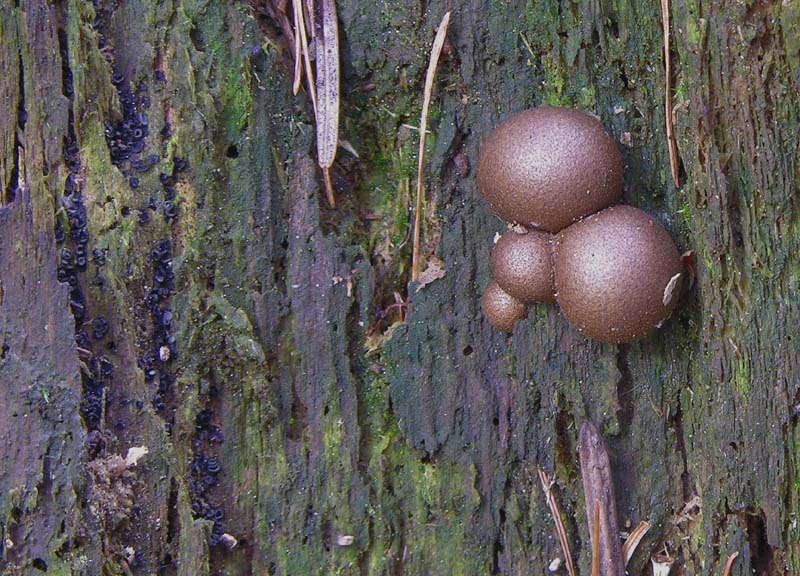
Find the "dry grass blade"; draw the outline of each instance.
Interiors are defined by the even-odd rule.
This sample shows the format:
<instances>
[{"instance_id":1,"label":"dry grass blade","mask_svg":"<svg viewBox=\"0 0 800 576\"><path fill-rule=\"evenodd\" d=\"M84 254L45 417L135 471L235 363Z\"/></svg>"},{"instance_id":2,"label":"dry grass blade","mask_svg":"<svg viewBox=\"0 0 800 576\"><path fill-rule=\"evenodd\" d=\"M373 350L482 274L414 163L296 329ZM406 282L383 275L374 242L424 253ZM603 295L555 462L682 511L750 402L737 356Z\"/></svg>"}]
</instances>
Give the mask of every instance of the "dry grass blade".
<instances>
[{"instance_id":1,"label":"dry grass blade","mask_svg":"<svg viewBox=\"0 0 800 576\"><path fill-rule=\"evenodd\" d=\"M738 551L731 554L728 558L724 569L723 576L729 576L734 562L740 553Z\"/></svg>"},{"instance_id":2,"label":"dry grass blade","mask_svg":"<svg viewBox=\"0 0 800 576\"><path fill-rule=\"evenodd\" d=\"M624 564L626 567L629 562L638 545L649 530L651 526L648 522L642 521L630 534L622 547L622 552Z\"/></svg>"},{"instance_id":3,"label":"dry grass blade","mask_svg":"<svg viewBox=\"0 0 800 576\"><path fill-rule=\"evenodd\" d=\"M298 16L298 5L297 0L292 0L293 16L295 25L294 34L294 63L293 94L297 95L299 92L302 76L302 59L305 53L303 53L300 36L300 31L301 21Z\"/></svg>"},{"instance_id":4,"label":"dry grass blade","mask_svg":"<svg viewBox=\"0 0 800 576\"><path fill-rule=\"evenodd\" d=\"M572 560L572 556L558 506L552 494L550 481L546 473L543 469L539 468L538 473L542 487L546 497L546 501L553 516L560 543L565 559L566 566L569 576L576 576L575 568Z\"/></svg>"},{"instance_id":5,"label":"dry grass blade","mask_svg":"<svg viewBox=\"0 0 800 576\"><path fill-rule=\"evenodd\" d=\"M299 39L303 61L308 82L308 90L314 112L316 119L317 113L317 103L313 69L312 68L310 58L302 0L292 0L295 26L295 34ZM296 59L295 68L295 81L297 85L295 88L295 95L299 89L299 79L297 75L298 63Z\"/></svg>"},{"instance_id":6,"label":"dry grass blade","mask_svg":"<svg viewBox=\"0 0 800 576\"><path fill-rule=\"evenodd\" d=\"M331 208L336 205L330 175L330 168L334 162L338 144L338 132L340 97L340 81L338 35L338 28L335 4L335 0L320 0L315 10L317 89L317 148L318 162L324 173L327 198Z\"/></svg>"},{"instance_id":7,"label":"dry grass blade","mask_svg":"<svg viewBox=\"0 0 800 576\"><path fill-rule=\"evenodd\" d=\"M669 0L661 0L664 44L665 70L665 116L666 130L669 152L671 174L676 187L680 187L680 182L678 168L678 153L676 139L674 133L671 88L671 64L670 45Z\"/></svg>"},{"instance_id":8,"label":"dry grass blade","mask_svg":"<svg viewBox=\"0 0 800 576\"><path fill-rule=\"evenodd\" d=\"M446 12L438 28L433 45L426 77L424 92L423 105L419 130L420 138L418 157L417 192L415 207L412 258L412 281L416 281L419 274L419 252L421 217L423 193L423 179L424 151L428 111L438 62L445 40L451 12Z\"/></svg>"}]
</instances>

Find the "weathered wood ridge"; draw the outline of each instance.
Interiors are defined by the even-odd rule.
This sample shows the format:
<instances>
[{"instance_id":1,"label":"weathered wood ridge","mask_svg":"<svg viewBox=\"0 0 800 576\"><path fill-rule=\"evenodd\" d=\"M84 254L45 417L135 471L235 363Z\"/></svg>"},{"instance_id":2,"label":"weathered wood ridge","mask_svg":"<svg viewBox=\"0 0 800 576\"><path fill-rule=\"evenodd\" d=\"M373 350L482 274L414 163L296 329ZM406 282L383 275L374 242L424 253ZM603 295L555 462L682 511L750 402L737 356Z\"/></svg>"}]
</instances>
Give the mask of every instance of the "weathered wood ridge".
<instances>
[{"instance_id":1,"label":"weathered wood ridge","mask_svg":"<svg viewBox=\"0 0 800 576\"><path fill-rule=\"evenodd\" d=\"M315 156L310 102L291 95L293 45L284 42L292 13L286 2L18 0L0 3L0 379L0 565L4 574L542 574L561 552L536 471L541 465L553 478L579 572L589 574L590 546L577 454L580 423L594 421L609 446L621 530L646 518L653 525L628 567L631 574L649 573L649 556L665 551L679 560L675 573L720 575L729 553L740 551L732 574L782 574L800 571L800 307L797 297L800 279L800 5L792 1L671 2L675 130L685 186L672 184L665 127L661 8L658 2L337 1L342 62L340 134L360 155L340 151L332 171L338 209L327 209ZM479 202L472 167L481 138L509 113L542 103L577 107L597 114L621 146L626 172L624 201L652 213L697 260L697 282L666 326L651 340L619 347L586 341L551 307L536 308L509 338L491 329L478 310L493 236L504 226ZM406 285L410 263L408 211L425 70L435 29L446 10L453 10L431 108L423 255L442 259L447 275L420 289ZM135 468L122 469L114 458L136 445L150 449ZM404 310L408 316L385 341L377 338ZM396 291L408 304L390 308Z\"/></svg>"}]
</instances>

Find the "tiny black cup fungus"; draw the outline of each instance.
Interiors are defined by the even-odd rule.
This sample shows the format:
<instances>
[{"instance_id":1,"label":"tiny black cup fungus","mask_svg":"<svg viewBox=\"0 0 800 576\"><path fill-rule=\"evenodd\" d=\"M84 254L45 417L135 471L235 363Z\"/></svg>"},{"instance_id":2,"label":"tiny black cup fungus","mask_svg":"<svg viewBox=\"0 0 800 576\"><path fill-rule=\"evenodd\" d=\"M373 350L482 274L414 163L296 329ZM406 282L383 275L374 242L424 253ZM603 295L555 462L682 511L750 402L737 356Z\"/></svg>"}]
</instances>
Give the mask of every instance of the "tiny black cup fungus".
<instances>
[{"instance_id":1,"label":"tiny black cup fungus","mask_svg":"<svg viewBox=\"0 0 800 576\"><path fill-rule=\"evenodd\" d=\"M614 141L595 117L575 109L541 107L523 111L512 116L495 129L482 143L478 159L477 178L479 190L492 211L505 221L555 233L583 217L607 207L616 202L622 193L623 167L621 156Z\"/></svg>"},{"instance_id":2,"label":"tiny black cup fungus","mask_svg":"<svg viewBox=\"0 0 800 576\"><path fill-rule=\"evenodd\" d=\"M655 331L670 315L677 302L681 286L681 264L677 249L667 231L645 212L629 206L620 205L606 209L566 228L558 237L556 246L555 271L556 298L563 314L584 335L606 342L619 343L631 342L645 337Z\"/></svg>"},{"instance_id":3,"label":"tiny black cup fungus","mask_svg":"<svg viewBox=\"0 0 800 576\"><path fill-rule=\"evenodd\" d=\"M512 230L503 235L496 243L491 255L490 266L494 280L507 293L525 303L554 303L553 256L551 242L552 238L549 234L533 231L521 234Z\"/></svg>"},{"instance_id":4,"label":"tiny black cup fungus","mask_svg":"<svg viewBox=\"0 0 800 576\"><path fill-rule=\"evenodd\" d=\"M511 332L516 321L524 319L527 315L527 308L524 303L503 291L496 282L491 282L487 287L483 297L482 305L484 314L489 321L496 329L506 332Z\"/></svg>"}]
</instances>

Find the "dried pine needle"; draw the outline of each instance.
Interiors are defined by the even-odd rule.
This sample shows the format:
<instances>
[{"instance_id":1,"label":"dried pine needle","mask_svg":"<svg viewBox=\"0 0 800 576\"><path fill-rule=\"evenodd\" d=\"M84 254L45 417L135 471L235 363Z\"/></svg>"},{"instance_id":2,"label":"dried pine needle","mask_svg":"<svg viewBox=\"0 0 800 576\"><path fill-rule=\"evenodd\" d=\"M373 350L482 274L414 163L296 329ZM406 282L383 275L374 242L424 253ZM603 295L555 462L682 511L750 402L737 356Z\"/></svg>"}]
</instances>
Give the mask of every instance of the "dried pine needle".
<instances>
[{"instance_id":1,"label":"dried pine needle","mask_svg":"<svg viewBox=\"0 0 800 576\"><path fill-rule=\"evenodd\" d=\"M572 559L572 555L569 546L569 542L561 519L561 515L556 501L551 492L551 483L546 473L543 469L539 468L538 473L542 487L546 497L546 501L553 517L563 554L564 554L567 571L570 576L576 576L575 568Z\"/></svg>"},{"instance_id":2,"label":"dried pine needle","mask_svg":"<svg viewBox=\"0 0 800 576\"><path fill-rule=\"evenodd\" d=\"M414 225L412 255L412 281L416 281L419 275L419 252L421 217L423 193L423 174L425 138L429 105L438 62L445 40L450 17L449 10L444 16L438 28L433 45L425 82L423 105L419 130L420 136L418 159L417 190L414 217Z\"/></svg>"},{"instance_id":3,"label":"dried pine needle","mask_svg":"<svg viewBox=\"0 0 800 576\"><path fill-rule=\"evenodd\" d=\"M676 187L680 188L680 181L678 167L678 153L676 140L674 132L671 89L671 64L670 45L669 0L661 0L664 44L665 72L665 114L666 132L668 144L671 174Z\"/></svg>"}]
</instances>

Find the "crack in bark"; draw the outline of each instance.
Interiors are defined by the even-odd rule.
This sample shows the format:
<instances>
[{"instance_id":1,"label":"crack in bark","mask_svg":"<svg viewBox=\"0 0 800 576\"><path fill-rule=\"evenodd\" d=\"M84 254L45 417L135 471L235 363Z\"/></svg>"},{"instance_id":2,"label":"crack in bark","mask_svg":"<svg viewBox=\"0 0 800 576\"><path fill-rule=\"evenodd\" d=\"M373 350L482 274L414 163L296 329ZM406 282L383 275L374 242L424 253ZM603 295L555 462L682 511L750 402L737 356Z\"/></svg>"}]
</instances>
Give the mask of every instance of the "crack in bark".
<instances>
[{"instance_id":1,"label":"crack in bark","mask_svg":"<svg viewBox=\"0 0 800 576\"><path fill-rule=\"evenodd\" d=\"M22 54L18 51L17 55L18 59L18 93L19 95L17 112L17 128L14 134L14 142L12 147L13 161L12 169L10 173L0 205L7 205L14 202L20 189L20 157L24 150L20 138L20 133L24 132L27 121L27 112L25 100L25 69Z\"/></svg>"},{"instance_id":2,"label":"crack in bark","mask_svg":"<svg viewBox=\"0 0 800 576\"><path fill-rule=\"evenodd\" d=\"M619 405L618 418L621 433L624 435L630 427L633 417L635 401L634 394L633 381L628 360L629 348L628 344L623 344L618 347L616 362L616 366L620 374L620 378L617 382L617 401Z\"/></svg>"},{"instance_id":3,"label":"crack in bark","mask_svg":"<svg viewBox=\"0 0 800 576\"><path fill-rule=\"evenodd\" d=\"M746 532L750 555L750 563L751 573L757 576L777 576L785 574L783 562L776 558L775 549L768 544L765 512L760 508L756 510L749 509L736 514Z\"/></svg>"}]
</instances>

